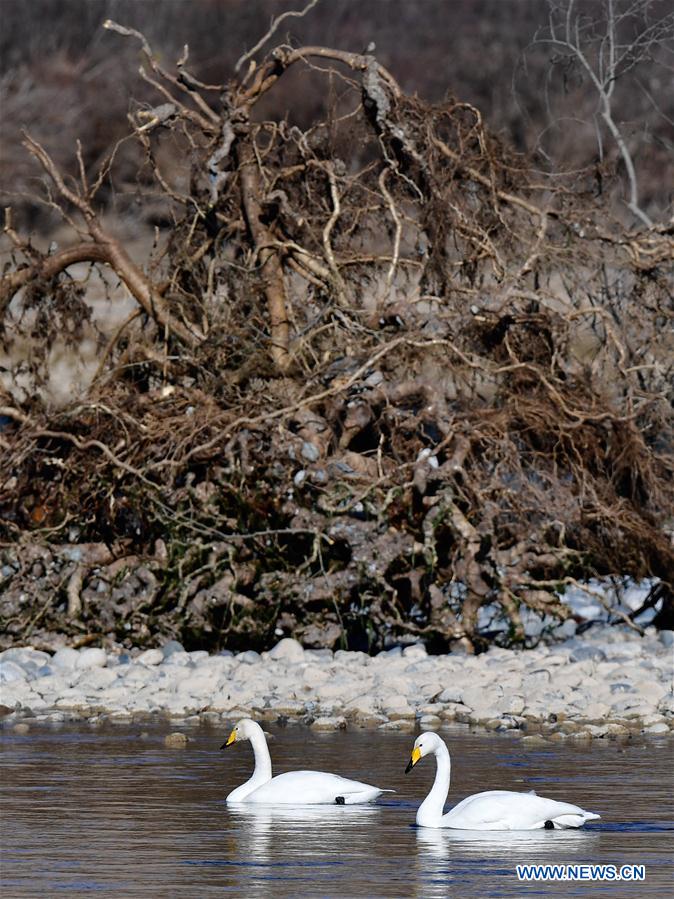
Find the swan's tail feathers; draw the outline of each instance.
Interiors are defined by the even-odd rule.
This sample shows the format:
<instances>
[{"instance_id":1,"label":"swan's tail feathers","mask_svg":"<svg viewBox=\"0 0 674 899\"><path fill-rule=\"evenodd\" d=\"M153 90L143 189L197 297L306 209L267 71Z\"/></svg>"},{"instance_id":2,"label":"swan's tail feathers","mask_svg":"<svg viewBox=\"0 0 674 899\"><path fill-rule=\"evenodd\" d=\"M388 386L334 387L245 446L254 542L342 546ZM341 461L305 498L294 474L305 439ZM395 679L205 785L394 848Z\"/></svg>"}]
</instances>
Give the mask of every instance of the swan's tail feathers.
<instances>
[{"instance_id":1,"label":"swan's tail feathers","mask_svg":"<svg viewBox=\"0 0 674 899\"><path fill-rule=\"evenodd\" d=\"M551 820L555 829L560 829L579 828L589 821L598 820L602 817L598 814L584 811L579 814L567 814L557 816Z\"/></svg>"},{"instance_id":2,"label":"swan's tail feathers","mask_svg":"<svg viewBox=\"0 0 674 899\"><path fill-rule=\"evenodd\" d=\"M337 797L335 801L339 804L361 804L371 802L377 799L383 792L396 792L392 790L386 790L376 787L372 787L365 790L346 792ZM339 800L343 800L341 803Z\"/></svg>"}]
</instances>

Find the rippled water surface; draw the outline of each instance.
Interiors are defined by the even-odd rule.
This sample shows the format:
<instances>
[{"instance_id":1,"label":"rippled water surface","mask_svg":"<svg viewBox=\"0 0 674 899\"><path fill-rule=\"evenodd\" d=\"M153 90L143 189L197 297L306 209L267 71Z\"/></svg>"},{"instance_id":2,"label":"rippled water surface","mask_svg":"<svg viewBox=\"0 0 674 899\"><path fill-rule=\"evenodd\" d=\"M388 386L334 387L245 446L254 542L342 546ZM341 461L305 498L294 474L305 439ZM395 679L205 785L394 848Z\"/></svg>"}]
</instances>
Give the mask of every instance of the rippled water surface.
<instances>
[{"instance_id":1,"label":"rippled water surface","mask_svg":"<svg viewBox=\"0 0 674 899\"><path fill-rule=\"evenodd\" d=\"M674 816L672 812L672 744L661 739L629 745L596 741L589 748L563 744L527 751L514 737L444 731L454 758L450 804L480 789L533 789L546 796L571 801L602 814L603 821L582 831L543 831L499 834L423 830L413 826L415 810L434 777L432 760L426 759L407 777L403 774L413 740L410 735L364 730L318 734L299 726L271 729L275 772L312 766L394 788L398 791L376 806L230 810L223 801L227 791L248 777L253 757L246 743L219 751L225 733L205 726L189 730L190 743L184 750L164 748L162 728L127 725L53 727L35 724L27 735L2 732L2 897L105 896L198 897L225 894L247 897L472 897L536 895L644 897L673 895ZM646 883L523 883L516 880L516 863L645 864Z\"/></svg>"}]
</instances>

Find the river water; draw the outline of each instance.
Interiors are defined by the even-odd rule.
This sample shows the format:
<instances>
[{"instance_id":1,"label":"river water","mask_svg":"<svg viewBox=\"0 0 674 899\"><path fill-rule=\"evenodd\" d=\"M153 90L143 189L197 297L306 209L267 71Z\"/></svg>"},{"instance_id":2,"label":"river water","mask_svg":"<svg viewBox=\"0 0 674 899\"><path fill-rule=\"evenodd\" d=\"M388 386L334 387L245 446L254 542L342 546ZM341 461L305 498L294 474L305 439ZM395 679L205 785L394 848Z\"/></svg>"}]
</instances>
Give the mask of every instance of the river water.
<instances>
[{"instance_id":1,"label":"river water","mask_svg":"<svg viewBox=\"0 0 674 899\"><path fill-rule=\"evenodd\" d=\"M427 830L414 827L415 811L434 777L433 759L425 759L408 777L403 774L414 738L407 734L361 730L321 734L297 725L270 729L275 773L296 768L320 768L396 789L376 806L261 809L228 809L223 796L249 775L253 758L247 743L219 751L226 733L204 725L187 730L191 740L185 749L164 748L165 728L153 724L62 725L34 724L27 735L2 731L2 898L59 896L198 897L225 894L244 897L476 897L533 895L643 897L674 895L674 814L672 808L672 742L661 739L625 744L597 741L583 747L566 742L530 750L510 735L476 735L457 728L441 732L449 742L453 763L450 805L470 793L486 789L534 790L543 795L570 801L602 814L602 821L581 831L539 831L527 833L479 833ZM516 878L516 864L645 864L646 881L637 883L523 883Z\"/></svg>"}]
</instances>

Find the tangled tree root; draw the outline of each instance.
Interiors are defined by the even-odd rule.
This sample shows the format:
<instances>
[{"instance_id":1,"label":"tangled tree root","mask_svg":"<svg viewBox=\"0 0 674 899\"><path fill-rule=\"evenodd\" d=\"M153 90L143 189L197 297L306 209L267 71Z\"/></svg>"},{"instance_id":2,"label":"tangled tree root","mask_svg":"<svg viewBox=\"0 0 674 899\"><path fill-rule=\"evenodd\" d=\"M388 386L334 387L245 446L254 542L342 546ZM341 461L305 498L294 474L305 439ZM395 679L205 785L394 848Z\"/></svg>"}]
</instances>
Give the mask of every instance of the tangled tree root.
<instances>
[{"instance_id":1,"label":"tangled tree root","mask_svg":"<svg viewBox=\"0 0 674 899\"><path fill-rule=\"evenodd\" d=\"M57 170L46 149L27 136L26 144L82 238L66 249L42 255L5 220L16 264L0 280L5 341L41 320L45 339L28 372L38 388L52 334L69 332L75 344L87 306L70 266L83 261L112 269L139 305L102 348L99 369L86 398L56 411L34 397L6 396L1 438L4 611L7 640L24 638L40 628L140 642L168 633L192 645L265 647L284 631L312 646L380 647L391 641L421 637L438 650L456 643L478 650L494 637L479 621L482 607L496 608L510 628L499 639L525 641L524 614L564 620L563 587L580 579L615 574L654 578L670 603L674 565L671 537L672 231L664 227L626 233L591 194L591 172L573 180L536 173L486 131L477 108L455 101L434 107L407 96L375 58L321 47L280 48L229 85L204 85L188 72L186 54L172 73L160 67L142 35L109 22L106 27L142 42L145 80L157 89L162 103L130 114L133 133L174 220L165 247L142 269L102 225L95 199L103 180L114 177L114 154L93 179L81 167L76 187ZM306 128L260 117L258 105L289 68L301 66L333 87L328 117ZM157 164L157 144L174 136L191 163L190 194L180 194Z\"/></svg>"}]
</instances>

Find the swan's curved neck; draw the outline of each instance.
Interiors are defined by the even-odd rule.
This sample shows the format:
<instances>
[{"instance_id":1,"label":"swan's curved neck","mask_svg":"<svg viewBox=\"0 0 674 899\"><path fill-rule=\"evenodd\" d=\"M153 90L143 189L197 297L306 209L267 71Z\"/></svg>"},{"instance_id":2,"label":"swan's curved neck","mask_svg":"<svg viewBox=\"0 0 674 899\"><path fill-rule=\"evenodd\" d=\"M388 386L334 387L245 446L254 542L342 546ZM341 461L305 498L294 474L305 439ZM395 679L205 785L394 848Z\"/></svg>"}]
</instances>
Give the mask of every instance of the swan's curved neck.
<instances>
[{"instance_id":1,"label":"swan's curved neck","mask_svg":"<svg viewBox=\"0 0 674 899\"><path fill-rule=\"evenodd\" d=\"M252 777L258 784L265 783L272 779L272 766L271 759L264 732L260 728L255 730L250 738L250 742L253 749L254 757L254 771Z\"/></svg>"},{"instance_id":2,"label":"swan's curved neck","mask_svg":"<svg viewBox=\"0 0 674 899\"><path fill-rule=\"evenodd\" d=\"M417 813L416 820L418 825L431 827L437 826L442 818L444 806L448 794L450 783L451 764L449 752L445 744L441 743L434 753L436 760L436 776L431 790L426 798L419 808Z\"/></svg>"},{"instance_id":3,"label":"swan's curved neck","mask_svg":"<svg viewBox=\"0 0 674 899\"><path fill-rule=\"evenodd\" d=\"M265 736L261 728L257 727L249 738L254 754L254 770L250 779L227 795L227 800L233 802L243 801L247 796L259 787L269 782L272 778L272 763Z\"/></svg>"}]
</instances>

